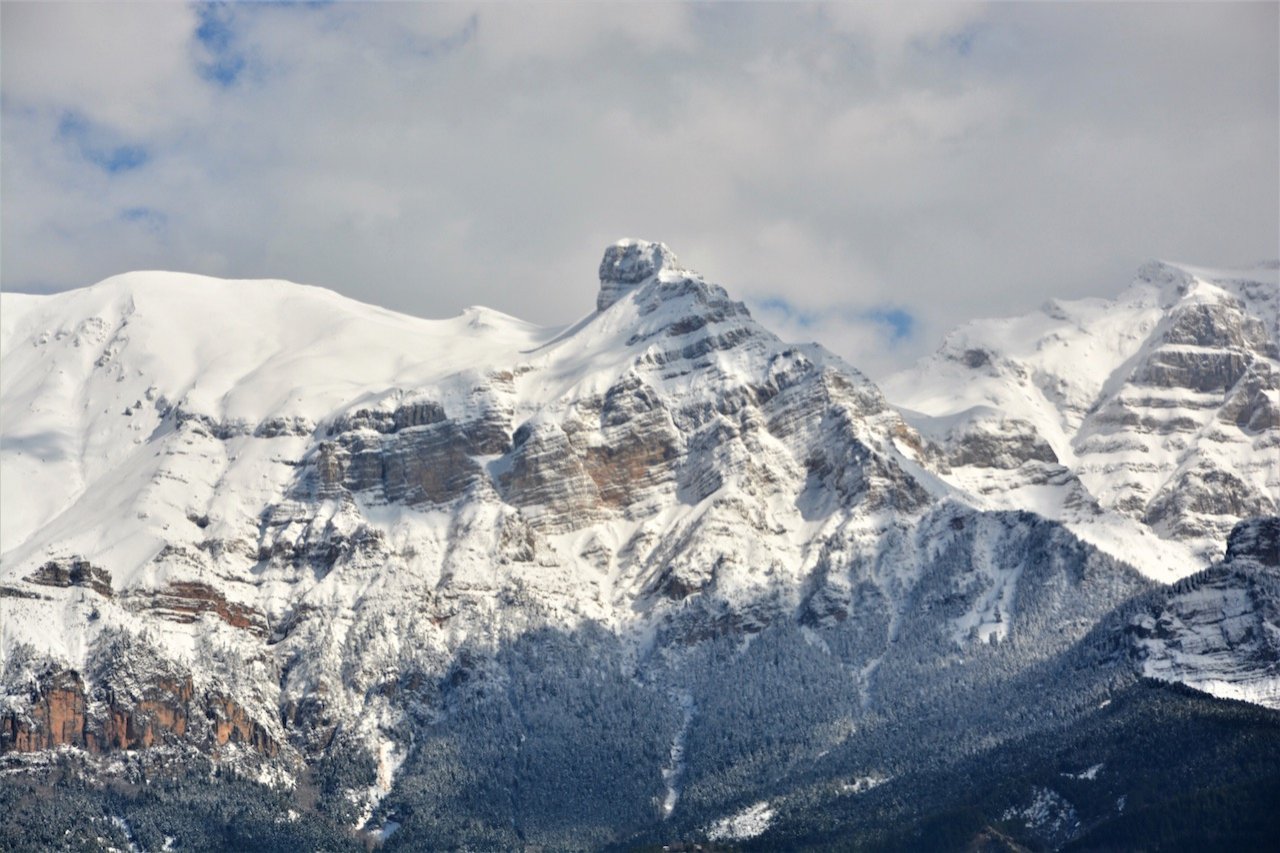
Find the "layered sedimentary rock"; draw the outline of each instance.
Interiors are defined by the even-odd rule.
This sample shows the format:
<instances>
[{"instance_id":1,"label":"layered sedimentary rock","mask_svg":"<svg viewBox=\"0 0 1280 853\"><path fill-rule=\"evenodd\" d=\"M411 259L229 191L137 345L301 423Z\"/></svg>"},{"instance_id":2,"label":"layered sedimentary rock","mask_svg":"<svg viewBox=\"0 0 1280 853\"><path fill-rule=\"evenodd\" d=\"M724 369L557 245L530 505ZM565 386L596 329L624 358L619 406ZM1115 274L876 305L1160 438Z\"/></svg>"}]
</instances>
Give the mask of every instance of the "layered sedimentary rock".
<instances>
[{"instance_id":1,"label":"layered sedimentary rock","mask_svg":"<svg viewBox=\"0 0 1280 853\"><path fill-rule=\"evenodd\" d=\"M1135 617L1129 629L1134 654L1146 675L1166 680L1179 681L1226 698L1242 699L1280 709L1280 517L1271 516L1238 523L1230 535L1224 561L1179 582L1149 611Z\"/></svg>"},{"instance_id":2,"label":"layered sedimentary rock","mask_svg":"<svg viewBox=\"0 0 1280 853\"><path fill-rule=\"evenodd\" d=\"M597 298L597 311L605 311L627 292L646 280L665 270L679 270L679 264L673 252L664 244L655 242L631 240L622 240L606 249L599 268L600 289Z\"/></svg>"},{"instance_id":3,"label":"layered sedimentary rock","mask_svg":"<svg viewBox=\"0 0 1280 853\"><path fill-rule=\"evenodd\" d=\"M1239 271L1213 271L1151 262L1142 268L1132 286L1115 300L1052 301L1035 315L974 323L953 332L937 355L888 382L890 395L912 413L911 420L943 446L951 470L944 476L1000 506L1027 505L1085 528L1103 529L1096 521L1098 508L1120 513L1184 551L1162 551L1158 560L1205 563L1219 555L1231 528L1241 519L1274 513L1280 498L1280 355L1277 328L1278 281L1274 265Z\"/></svg>"}]
</instances>

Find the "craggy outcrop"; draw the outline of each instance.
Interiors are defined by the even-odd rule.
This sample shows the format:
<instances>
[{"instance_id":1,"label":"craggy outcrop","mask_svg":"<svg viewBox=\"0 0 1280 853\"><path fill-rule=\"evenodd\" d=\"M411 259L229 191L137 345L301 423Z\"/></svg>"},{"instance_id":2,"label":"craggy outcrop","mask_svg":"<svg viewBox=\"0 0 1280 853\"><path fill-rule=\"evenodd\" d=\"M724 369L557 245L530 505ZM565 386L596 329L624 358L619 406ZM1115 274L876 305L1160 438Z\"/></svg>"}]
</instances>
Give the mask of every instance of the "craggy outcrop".
<instances>
[{"instance_id":1,"label":"craggy outcrop","mask_svg":"<svg viewBox=\"0 0 1280 853\"><path fill-rule=\"evenodd\" d=\"M1272 516L1243 520L1230 532L1225 560L1180 581L1163 593L1151 608L1134 616L1127 630L1133 656L1144 675L1171 681L1178 681L1220 696L1243 699L1280 709L1280 517Z\"/></svg>"},{"instance_id":2,"label":"craggy outcrop","mask_svg":"<svg viewBox=\"0 0 1280 853\"><path fill-rule=\"evenodd\" d=\"M93 565L84 559L74 558L66 560L53 560L44 564L25 579L29 583L45 586L62 587L78 586L90 589L102 596L109 597L113 595L111 574L106 570Z\"/></svg>"},{"instance_id":3,"label":"craggy outcrop","mask_svg":"<svg viewBox=\"0 0 1280 853\"><path fill-rule=\"evenodd\" d=\"M279 747L263 726L253 719L246 710L230 698L213 691L197 693L189 676L149 678L138 695L129 696L102 684L90 690L81 674L73 670L49 667L30 688L25 711L9 710L0 717L0 753L38 751L72 745L94 755L181 743L196 735L199 744L213 751L230 743L240 744L270 758L278 755Z\"/></svg>"},{"instance_id":4,"label":"craggy outcrop","mask_svg":"<svg viewBox=\"0 0 1280 853\"><path fill-rule=\"evenodd\" d=\"M665 244L639 240L623 240L607 248L599 268L600 289L597 299L597 311L603 311L609 308L624 294L642 282L664 270L678 269L679 265L675 255Z\"/></svg>"},{"instance_id":5,"label":"craggy outcrop","mask_svg":"<svg viewBox=\"0 0 1280 853\"><path fill-rule=\"evenodd\" d=\"M180 623L189 623L197 621L206 613L211 613L229 625L249 632L257 637L266 637L268 633L266 617L254 606L228 600L223 593L209 584L195 581L172 581L167 586L151 592L130 594L131 602L140 608L153 612L161 618Z\"/></svg>"}]
</instances>

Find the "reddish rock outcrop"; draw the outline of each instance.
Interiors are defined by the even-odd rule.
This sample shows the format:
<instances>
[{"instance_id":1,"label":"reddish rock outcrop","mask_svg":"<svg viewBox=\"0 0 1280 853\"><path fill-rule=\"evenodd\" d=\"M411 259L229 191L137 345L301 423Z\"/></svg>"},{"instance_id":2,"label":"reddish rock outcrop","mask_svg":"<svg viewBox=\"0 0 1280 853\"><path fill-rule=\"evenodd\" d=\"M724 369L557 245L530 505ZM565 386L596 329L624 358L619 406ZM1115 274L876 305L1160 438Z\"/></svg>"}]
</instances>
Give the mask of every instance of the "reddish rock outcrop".
<instances>
[{"instance_id":1,"label":"reddish rock outcrop","mask_svg":"<svg viewBox=\"0 0 1280 853\"><path fill-rule=\"evenodd\" d=\"M108 693L106 718L101 721L101 728L92 727L86 732L85 745L92 753L118 749L148 748L171 735L177 738L186 737L189 725L189 708L194 692L191 680L187 678L182 680L161 679L149 684L145 696L126 706L119 702L115 695Z\"/></svg>"},{"instance_id":2,"label":"reddish rock outcrop","mask_svg":"<svg viewBox=\"0 0 1280 853\"><path fill-rule=\"evenodd\" d=\"M86 702L83 684L78 674L72 671L61 671L51 675L41 683L34 701L25 719L14 713L7 713L0 720L0 753L12 751L32 752L64 745L85 746Z\"/></svg>"},{"instance_id":3,"label":"reddish rock outcrop","mask_svg":"<svg viewBox=\"0 0 1280 853\"><path fill-rule=\"evenodd\" d=\"M212 736L215 746L223 746L229 743L241 744L252 747L255 751L271 757L277 756L279 749L278 744L270 737L262 726L250 717L243 707L228 698L218 695L210 695L205 698L206 713L212 724Z\"/></svg>"},{"instance_id":4,"label":"reddish rock outcrop","mask_svg":"<svg viewBox=\"0 0 1280 853\"><path fill-rule=\"evenodd\" d=\"M81 674L71 670L59 670L45 674L31 692L30 705L24 713L10 712L0 717L0 753L33 752L65 746L80 747L93 754L140 749L198 738L195 745L214 750L229 743L243 744L266 756L277 756L280 747L243 707L219 693L207 692L198 696L190 678L153 680L141 697L125 698L108 689L100 692L101 702L90 703ZM193 714L202 712L208 727L194 725Z\"/></svg>"},{"instance_id":5,"label":"reddish rock outcrop","mask_svg":"<svg viewBox=\"0 0 1280 853\"><path fill-rule=\"evenodd\" d=\"M268 633L267 621L262 613L254 607L227 600L221 592L207 584L194 581L173 581L167 587L152 594L146 599L145 608L158 612L163 618L182 623L196 622L204 613L212 613L231 626L245 630L264 639Z\"/></svg>"}]
</instances>

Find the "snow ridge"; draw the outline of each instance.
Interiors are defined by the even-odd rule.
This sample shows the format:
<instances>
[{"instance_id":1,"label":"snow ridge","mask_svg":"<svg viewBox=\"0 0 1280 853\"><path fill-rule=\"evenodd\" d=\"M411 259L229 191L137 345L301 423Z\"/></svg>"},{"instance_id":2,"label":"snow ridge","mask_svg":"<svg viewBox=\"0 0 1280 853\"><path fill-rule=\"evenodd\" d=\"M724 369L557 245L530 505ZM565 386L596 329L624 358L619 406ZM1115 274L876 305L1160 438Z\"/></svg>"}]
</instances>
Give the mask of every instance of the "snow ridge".
<instances>
[{"instance_id":1,"label":"snow ridge","mask_svg":"<svg viewBox=\"0 0 1280 853\"><path fill-rule=\"evenodd\" d=\"M986 508L1027 508L1067 523L1080 535L1165 582L1189 574L1217 557L1233 525L1243 518L1275 513L1280 497L1280 367L1277 326L1280 280L1274 264L1247 270L1214 270L1152 261L1143 267L1130 287L1113 300L1050 301L1039 311L1022 317L973 322L950 333L938 353L885 382L885 391L919 430L939 445L939 473Z\"/></svg>"}]
</instances>

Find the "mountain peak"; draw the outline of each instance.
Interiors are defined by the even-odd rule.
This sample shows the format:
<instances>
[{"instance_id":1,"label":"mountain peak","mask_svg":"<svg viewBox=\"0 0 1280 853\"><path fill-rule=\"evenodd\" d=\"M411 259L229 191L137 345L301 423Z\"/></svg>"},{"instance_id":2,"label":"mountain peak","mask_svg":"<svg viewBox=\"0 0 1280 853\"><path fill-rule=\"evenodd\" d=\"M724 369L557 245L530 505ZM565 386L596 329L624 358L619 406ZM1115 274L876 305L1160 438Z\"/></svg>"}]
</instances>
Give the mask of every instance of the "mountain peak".
<instances>
[{"instance_id":1,"label":"mountain peak","mask_svg":"<svg viewBox=\"0 0 1280 853\"><path fill-rule=\"evenodd\" d=\"M948 336L937 357L884 383L887 396L899 405L930 417L915 424L946 446L953 479L1003 507L1028 500L1027 483L1046 486L1053 477L1062 477L1063 503L1040 503L1040 512L1079 525L1095 525L1093 503L1148 528L1175 549L1190 549L1188 555L1151 558L1156 552L1143 548L1124 556L1164 580L1169 566L1181 563L1182 571L1219 557L1231 527L1243 518L1275 514L1280 491L1251 455L1273 447L1280 422L1276 404L1280 373L1276 372L1278 291L1276 273L1266 268L1219 269L1153 260L1140 268L1132 284L1113 299L1054 301L1044 311L1019 317L971 322Z\"/></svg>"},{"instance_id":2,"label":"mountain peak","mask_svg":"<svg viewBox=\"0 0 1280 853\"><path fill-rule=\"evenodd\" d=\"M606 249L599 268L600 290L597 301L598 310L603 311L612 305L623 295L647 279L667 270L681 270L680 264L674 253L665 243L623 238Z\"/></svg>"},{"instance_id":3,"label":"mountain peak","mask_svg":"<svg viewBox=\"0 0 1280 853\"><path fill-rule=\"evenodd\" d=\"M1226 561L1232 561L1239 558L1249 558L1265 565L1280 568L1280 516L1249 518L1236 524L1229 536L1226 553Z\"/></svg>"}]
</instances>

